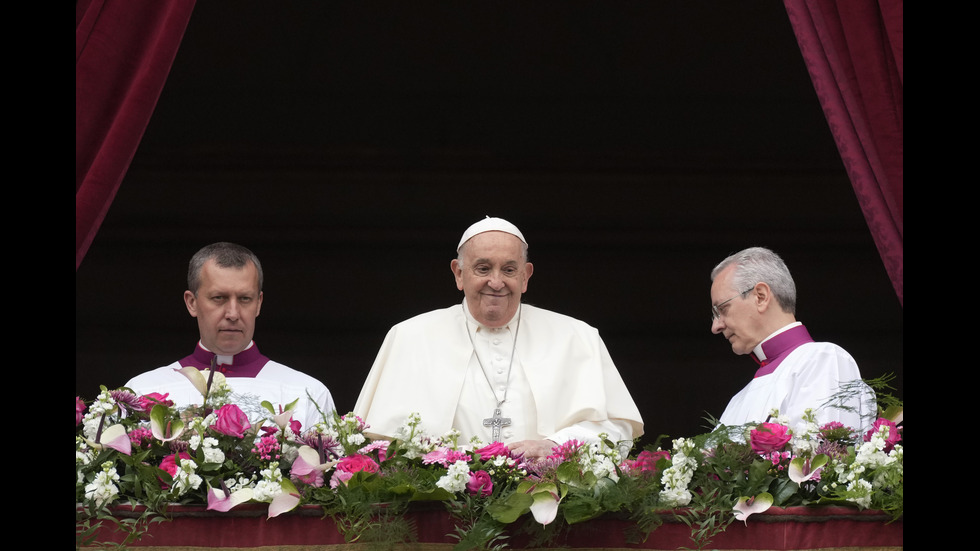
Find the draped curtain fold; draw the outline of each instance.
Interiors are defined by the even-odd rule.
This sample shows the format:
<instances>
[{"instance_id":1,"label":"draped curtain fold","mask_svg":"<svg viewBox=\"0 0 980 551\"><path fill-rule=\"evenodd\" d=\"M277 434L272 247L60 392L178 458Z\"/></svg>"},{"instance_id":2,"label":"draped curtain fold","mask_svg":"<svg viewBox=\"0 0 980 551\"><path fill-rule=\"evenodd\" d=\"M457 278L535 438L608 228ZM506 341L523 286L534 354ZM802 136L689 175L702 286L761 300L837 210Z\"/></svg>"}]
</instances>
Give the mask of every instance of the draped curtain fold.
<instances>
[{"instance_id":1,"label":"draped curtain fold","mask_svg":"<svg viewBox=\"0 0 980 551\"><path fill-rule=\"evenodd\" d=\"M816 92L862 211L900 303L903 302L903 0L783 0Z\"/></svg>"},{"instance_id":2,"label":"draped curtain fold","mask_svg":"<svg viewBox=\"0 0 980 551\"><path fill-rule=\"evenodd\" d=\"M136 151L168 75L196 0L139 1L121 0L77 0L76 5L76 272L101 224Z\"/></svg>"}]
</instances>

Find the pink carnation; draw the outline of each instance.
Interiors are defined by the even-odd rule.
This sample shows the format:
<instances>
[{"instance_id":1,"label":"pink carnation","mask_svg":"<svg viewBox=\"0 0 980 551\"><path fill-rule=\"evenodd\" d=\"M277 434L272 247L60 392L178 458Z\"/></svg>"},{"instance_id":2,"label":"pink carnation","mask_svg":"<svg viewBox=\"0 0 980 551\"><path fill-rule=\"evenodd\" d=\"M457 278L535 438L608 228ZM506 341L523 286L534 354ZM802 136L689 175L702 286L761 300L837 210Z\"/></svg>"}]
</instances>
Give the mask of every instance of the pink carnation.
<instances>
[{"instance_id":1,"label":"pink carnation","mask_svg":"<svg viewBox=\"0 0 980 551\"><path fill-rule=\"evenodd\" d=\"M226 404L216 411L216 420L211 426L212 429L219 433L239 438L243 438L245 433L251 426L247 417L243 411L236 404Z\"/></svg>"},{"instance_id":2,"label":"pink carnation","mask_svg":"<svg viewBox=\"0 0 980 551\"><path fill-rule=\"evenodd\" d=\"M349 480L353 477L354 473L340 470L335 470L331 478L330 483L330 487L334 489L338 487L341 483L342 484L346 485Z\"/></svg>"},{"instance_id":3,"label":"pink carnation","mask_svg":"<svg viewBox=\"0 0 980 551\"><path fill-rule=\"evenodd\" d=\"M491 477L487 472L482 470L469 473L469 480L466 485L467 491L471 494L479 496L487 496L492 493L493 485Z\"/></svg>"},{"instance_id":4,"label":"pink carnation","mask_svg":"<svg viewBox=\"0 0 980 551\"><path fill-rule=\"evenodd\" d=\"M792 439L787 426L775 423L762 423L750 432L750 441L753 451L758 453L767 455L780 450Z\"/></svg>"},{"instance_id":5,"label":"pink carnation","mask_svg":"<svg viewBox=\"0 0 980 551\"><path fill-rule=\"evenodd\" d=\"M390 442L386 440L376 440L365 446L359 450L359 453L367 455L374 451L377 451L378 459L379 461L384 462L388 457L387 453L388 453Z\"/></svg>"}]
</instances>

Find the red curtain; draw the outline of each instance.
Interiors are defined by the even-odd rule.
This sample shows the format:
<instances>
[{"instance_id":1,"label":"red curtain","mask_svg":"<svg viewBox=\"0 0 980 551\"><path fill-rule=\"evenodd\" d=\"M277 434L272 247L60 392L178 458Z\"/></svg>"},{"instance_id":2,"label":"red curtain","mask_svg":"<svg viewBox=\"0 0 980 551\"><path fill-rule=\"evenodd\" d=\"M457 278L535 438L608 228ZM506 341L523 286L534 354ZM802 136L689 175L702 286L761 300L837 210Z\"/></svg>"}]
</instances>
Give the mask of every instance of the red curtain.
<instances>
[{"instance_id":1,"label":"red curtain","mask_svg":"<svg viewBox=\"0 0 980 551\"><path fill-rule=\"evenodd\" d=\"M816 91L863 213L899 300L903 305L903 0L783 0Z\"/></svg>"},{"instance_id":2,"label":"red curtain","mask_svg":"<svg viewBox=\"0 0 980 551\"><path fill-rule=\"evenodd\" d=\"M196 0L139 1L125 0L77 0L76 5L76 272L102 222L136 151L168 75Z\"/></svg>"}]
</instances>

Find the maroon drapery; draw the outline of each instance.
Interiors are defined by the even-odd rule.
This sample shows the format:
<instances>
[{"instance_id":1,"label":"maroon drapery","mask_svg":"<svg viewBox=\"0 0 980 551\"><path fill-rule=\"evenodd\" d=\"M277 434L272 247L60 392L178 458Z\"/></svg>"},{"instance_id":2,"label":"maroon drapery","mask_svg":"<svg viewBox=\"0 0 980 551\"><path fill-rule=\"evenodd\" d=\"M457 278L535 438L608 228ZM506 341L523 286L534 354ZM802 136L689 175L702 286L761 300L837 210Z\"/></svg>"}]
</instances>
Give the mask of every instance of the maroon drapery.
<instances>
[{"instance_id":1,"label":"maroon drapery","mask_svg":"<svg viewBox=\"0 0 980 551\"><path fill-rule=\"evenodd\" d=\"M783 0L816 91L867 223L899 300L903 305L903 0Z\"/></svg>"},{"instance_id":2,"label":"maroon drapery","mask_svg":"<svg viewBox=\"0 0 980 551\"><path fill-rule=\"evenodd\" d=\"M131 1L127 0L77 0L76 5L76 271L105 216L138 146L171 67L196 0Z\"/></svg>"}]
</instances>

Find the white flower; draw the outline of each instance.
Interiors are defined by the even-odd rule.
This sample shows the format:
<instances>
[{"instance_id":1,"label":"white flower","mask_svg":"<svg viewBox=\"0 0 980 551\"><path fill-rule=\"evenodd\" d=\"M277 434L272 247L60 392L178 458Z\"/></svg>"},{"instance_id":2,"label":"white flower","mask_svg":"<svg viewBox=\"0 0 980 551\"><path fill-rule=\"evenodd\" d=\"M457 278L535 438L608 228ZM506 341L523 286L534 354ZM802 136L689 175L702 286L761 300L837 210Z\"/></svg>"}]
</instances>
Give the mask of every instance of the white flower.
<instances>
[{"instance_id":1,"label":"white flower","mask_svg":"<svg viewBox=\"0 0 980 551\"><path fill-rule=\"evenodd\" d=\"M671 466L664 470L662 477L663 489L661 493L661 498L667 506L685 506L690 502L692 495L688 489L689 484L698 465L698 460L690 456L695 450L695 443L688 439L681 438L673 441L672 462Z\"/></svg>"},{"instance_id":2,"label":"white flower","mask_svg":"<svg viewBox=\"0 0 980 551\"><path fill-rule=\"evenodd\" d=\"M174 477L174 486L173 491L178 497L193 489L198 489L203 480L195 471L197 466L193 460L183 459L177 458L177 470Z\"/></svg>"},{"instance_id":3,"label":"white flower","mask_svg":"<svg viewBox=\"0 0 980 551\"><path fill-rule=\"evenodd\" d=\"M96 474L94 480L85 487L85 497L96 501L99 506L114 501L119 492L119 488L114 484L120 479L111 461L102 464L102 471Z\"/></svg>"},{"instance_id":4,"label":"white flower","mask_svg":"<svg viewBox=\"0 0 980 551\"><path fill-rule=\"evenodd\" d=\"M458 460L449 467L446 475L442 476L436 484L438 487L442 488L451 493L456 493L465 490L469 477L469 467L466 461Z\"/></svg>"},{"instance_id":5,"label":"white flower","mask_svg":"<svg viewBox=\"0 0 980 551\"><path fill-rule=\"evenodd\" d=\"M283 491L281 486L282 476L278 462L272 462L267 469L262 470L260 473L262 478L254 487L253 499L262 502L270 502Z\"/></svg>"}]
</instances>

